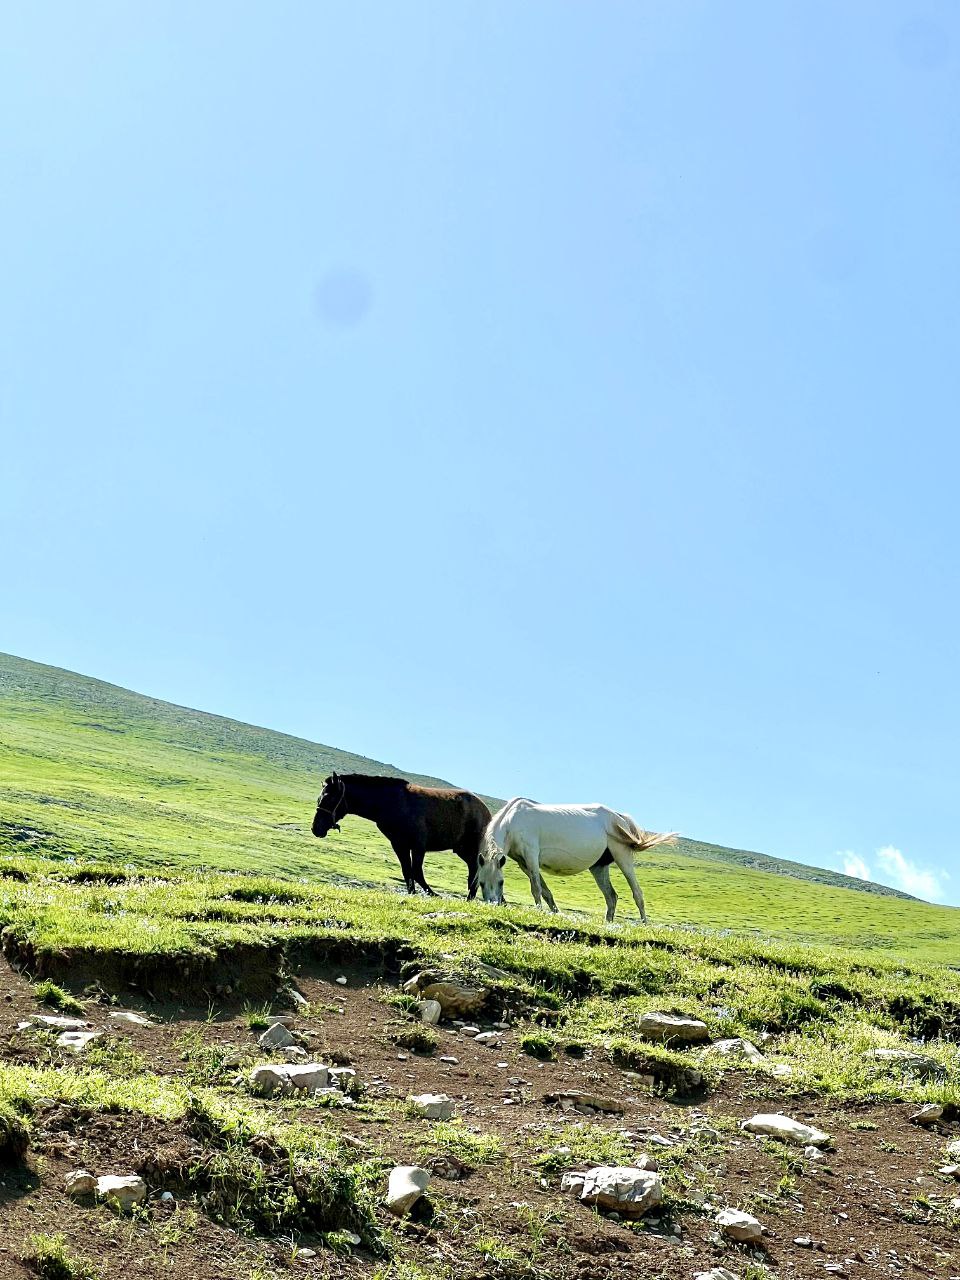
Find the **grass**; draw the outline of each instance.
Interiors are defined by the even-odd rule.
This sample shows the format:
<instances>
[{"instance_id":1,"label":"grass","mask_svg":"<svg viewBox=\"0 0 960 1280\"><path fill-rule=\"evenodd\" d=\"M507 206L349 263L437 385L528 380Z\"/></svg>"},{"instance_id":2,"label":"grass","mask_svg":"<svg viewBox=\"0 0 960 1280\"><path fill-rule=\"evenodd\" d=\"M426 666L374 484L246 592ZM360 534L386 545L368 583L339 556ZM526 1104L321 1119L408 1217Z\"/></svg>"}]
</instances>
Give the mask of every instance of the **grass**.
<instances>
[{"instance_id":1,"label":"grass","mask_svg":"<svg viewBox=\"0 0 960 1280\"><path fill-rule=\"evenodd\" d=\"M82 1004L56 984L46 979L34 984L33 989L34 994L38 1001L64 1014L84 1015L85 1010Z\"/></svg>"},{"instance_id":2,"label":"grass","mask_svg":"<svg viewBox=\"0 0 960 1280\"><path fill-rule=\"evenodd\" d=\"M43 1280L98 1280L99 1274L91 1262L78 1258L68 1247L65 1237L61 1234L54 1235L40 1233L30 1236L21 1259Z\"/></svg>"},{"instance_id":3,"label":"grass","mask_svg":"<svg viewBox=\"0 0 960 1280\"><path fill-rule=\"evenodd\" d=\"M146 876L166 875L171 867L259 872L268 864L274 874L263 883L236 887L238 896L219 906L221 923L272 917L303 900L296 878L374 886L397 885L400 875L393 853L372 825L350 816L326 841L314 841L308 831L321 778L333 768L395 773L393 769L345 752L150 699L90 679L7 656L0 656L0 854L8 857L8 877L18 856L42 855L63 862L63 878L70 879L72 858L88 865L73 868L74 883L100 889L105 903L115 882L133 868ZM752 933L773 929L781 939L861 948L949 962L960 952L960 911L844 886L855 883L838 874L688 840L676 850L659 850L644 858L641 876L653 919L661 925ZM558 885L561 904L599 918L602 904L590 877L576 877ZM453 855L431 854L427 864L428 877L442 890L463 894L462 866ZM511 902L527 902L529 893L522 875L511 866L507 880Z\"/></svg>"}]
</instances>

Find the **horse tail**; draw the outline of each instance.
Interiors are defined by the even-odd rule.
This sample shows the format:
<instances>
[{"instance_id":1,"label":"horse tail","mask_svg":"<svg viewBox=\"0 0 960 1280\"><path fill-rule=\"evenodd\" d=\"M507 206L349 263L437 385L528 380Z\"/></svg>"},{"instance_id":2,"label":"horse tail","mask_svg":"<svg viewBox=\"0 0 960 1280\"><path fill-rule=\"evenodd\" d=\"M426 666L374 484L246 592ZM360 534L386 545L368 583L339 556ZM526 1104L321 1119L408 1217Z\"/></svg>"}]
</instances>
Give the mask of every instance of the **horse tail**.
<instances>
[{"instance_id":1,"label":"horse tail","mask_svg":"<svg viewBox=\"0 0 960 1280\"><path fill-rule=\"evenodd\" d=\"M648 832L641 828L628 815L618 815L611 826L610 836L631 848L635 854L660 845L676 845L678 832L660 833Z\"/></svg>"}]
</instances>

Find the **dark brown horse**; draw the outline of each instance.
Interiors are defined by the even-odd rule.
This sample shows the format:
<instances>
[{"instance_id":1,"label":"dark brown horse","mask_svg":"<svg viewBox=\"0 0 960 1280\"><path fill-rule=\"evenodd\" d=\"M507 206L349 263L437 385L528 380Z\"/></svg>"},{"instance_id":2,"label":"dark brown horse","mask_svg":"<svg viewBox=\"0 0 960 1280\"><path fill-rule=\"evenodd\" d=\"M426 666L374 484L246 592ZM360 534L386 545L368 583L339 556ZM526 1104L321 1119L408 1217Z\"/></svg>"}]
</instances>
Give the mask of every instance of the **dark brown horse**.
<instances>
[{"instance_id":1,"label":"dark brown horse","mask_svg":"<svg viewBox=\"0 0 960 1280\"><path fill-rule=\"evenodd\" d=\"M455 789L423 787L399 778L333 773L325 780L312 826L313 835L323 839L331 829L339 830L339 822L347 814L354 814L374 822L390 843L399 861L408 893L415 893L418 885L429 895L435 894L424 879L423 862L426 851L451 850L466 863L468 872L468 899L476 895L479 842L492 815L484 802L472 793Z\"/></svg>"}]
</instances>

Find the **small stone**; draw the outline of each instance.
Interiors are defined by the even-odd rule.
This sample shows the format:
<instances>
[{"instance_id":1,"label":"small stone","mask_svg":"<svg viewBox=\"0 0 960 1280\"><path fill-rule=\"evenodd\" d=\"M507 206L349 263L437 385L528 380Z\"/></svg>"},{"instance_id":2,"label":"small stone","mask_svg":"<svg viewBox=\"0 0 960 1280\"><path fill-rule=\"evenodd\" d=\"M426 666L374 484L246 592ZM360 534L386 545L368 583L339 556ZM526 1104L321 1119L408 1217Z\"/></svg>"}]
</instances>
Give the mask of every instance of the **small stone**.
<instances>
[{"instance_id":1,"label":"small stone","mask_svg":"<svg viewBox=\"0 0 960 1280\"><path fill-rule=\"evenodd\" d=\"M759 1221L751 1215L728 1207L716 1215L715 1222L722 1234L731 1239L741 1242L750 1242L759 1240L762 1236L762 1227Z\"/></svg>"},{"instance_id":2,"label":"small stone","mask_svg":"<svg viewBox=\"0 0 960 1280\"><path fill-rule=\"evenodd\" d=\"M128 1209L144 1201L148 1189L143 1179L136 1175L116 1176L111 1175L99 1177L96 1182L97 1197L122 1209Z\"/></svg>"},{"instance_id":3,"label":"small stone","mask_svg":"<svg viewBox=\"0 0 960 1280\"><path fill-rule=\"evenodd\" d=\"M428 1025L438 1025L442 1012L442 1007L439 1001L435 1000L421 1000L415 1008L422 1022Z\"/></svg>"},{"instance_id":4,"label":"small stone","mask_svg":"<svg viewBox=\"0 0 960 1280\"><path fill-rule=\"evenodd\" d=\"M57 1046L75 1053L81 1053L94 1040L100 1037L103 1033L98 1030L84 1032L80 1031L64 1031L57 1038L56 1042Z\"/></svg>"},{"instance_id":5,"label":"small stone","mask_svg":"<svg viewBox=\"0 0 960 1280\"><path fill-rule=\"evenodd\" d=\"M428 1170L415 1166L395 1166L389 1175L385 1206L394 1214L401 1217L407 1214L429 1185L430 1181L430 1174Z\"/></svg>"},{"instance_id":6,"label":"small stone","mask_svg":"<svg viewBox=\"0 0 960 1280\"><path fill-rule=\"evenodd\" d=\"M462 1034L469 1037L474 1037L480 1034L480 1028L472 1025L465 1025L461 1027Z\"/></svg>"},{"instance_id":7,"label":"small stone","mask_svg":"<svg viewBox=\"0 0 960 1280\"><path fill-rule=\"evenodd\" d=\"M956 1164L950 1164L939 1167L938 1172L943 1175L950 1176L960 1179L960 1165Z\"/></svg>"},{"instance_id":8,"label":"small stone","mask_svg":"<svg viewBox=\"0 0 960 1280\"><path fill-rule=\"evenodd\" d=\"M288 1062L305 1062L308 1057L307 1050L297 1045L292 1045L281 1049Z\"/></svg>"},{"instance_id":9,"label":"small stone","mask_svg":"<svg viewBox=\"0 0 960 1280\"><path fill-rule=\"evenodd\" d=\"M284 1014L280 1015L271 1015L266 1018L267 1026L282 1025L288 1028L292 1027L296 1021L296 1015L292 1014Z\"/></svg>"},{"instance_id":10,"label":"small stone","mask_svg":"<svg viewBox=\"0 0 960 1280\"><path fill-rule=\"evenodd\" d=\"M718 1267L705 1272L697 1273L695 1280L738 1280L735 1274L726 1268Z\"/></svg>"},{"instance_id":11,"label":"small stone","mask_svg":"<svg viewBox=\"0 0 960 1280\"><path fill-rule=\"evenodd\" d=\"M500 1021L501 1022L494 1022L493 1025L494 1028L501 1031L505 1031L509 1029L510 1025L509 1023Z\"/></svg>"},{"instance_id":12,"label":"small stone","mask_svg":"<svg viewBox=\"0 0 960 1280\"><path fill-rule=\"evenodd\" d=\"M711 1056L717 1055L729 1058L756 1063L761 1063L765 1061L763 1053L748 1040L738 1037L718 1040L703 1051Z\"/></svg>"},{"instance_id":13,"label":"small stone","mask_svg":"<svg viewBox=\"0 0 960 1280\"><path fill-rule=\"evenodd\" d=\"M925 1126L930 1125L934 1125L942 1119L944 1114L944 1108L941 1104L929 1103L921 1107L919 1111L913 1114L910 1118L912 1122Z\"/></svg>"},{"instance_id":14,"label":"small stone","mask_svg":"<svg viewBox=\"0 0 960 1280\"><path fill-rule=\"evenodd\" d=\"M335 980L337 984L342 986L346 986L348 981L345 976L338 976Z\"/></svg>"},{"instance_id":15,"label":"small stone","mask_svg":"<svg viewBox=\"0 0 960 1280\"><path fill-rule=\"evenodd\" d=\"M450 1065L459 1065L459 1060L457 1057L450 1055L444 1055L439 1058L440 1062Z\"/></svg>"},{"instance_id":16,"label":"small stone","mask_svg":"<svg viewBox=\"0 0 960 1280\"><path fill-rule=\"evenodd\" d=\"M809 1160L815 1162L825 1159L823 1152L814 1146L810 1145L803 1148L803 1153L804 1157Z\"/></svg>"},{"instance_id":17,"label":"small stone","mask_svg":"<svg viewBox=\"0 0 960 1280\"><path fill-rule=\"evenodd\" d=\"M315 1092L327 1086L328 1078L328 1068L319 1064L262 1064L253 1068L248 1077L248 1083L255 1092L267 1096L295 1092Z\"/></svg>"},{"instance_id":18,"label":"small stone","mask_svg":"<svg viewBox=\"0 0 960 1280\"><path fill-rule=\"evenodd\" d=\"M316 1257L316 1251L308 1247L297 1248L297 1258L300 1259L308 1260Z\"/></svg>"},{"instance_id":19,"label":"small stone","mask_svg":"<svg viewBox=\"0 0 960 1280\"><path fill-rule=\"evenodd\" d=\"M741 1123L741 1129L747 1132L775 1137L802 1146L809 1145L820 1147L827 1145L831 1140L829 1134L780 1114L760 1113Z\"/></svg>"},{"instance_id":20,"label":"small stone","mask_svg":"<svg viewBox=\"0 0 960 1280\"><path fill-rule=\"evenodd\" d=\"M348 1067L338 1067L334 1068L329 1068L327 1074L331 1085L341 1090L347 1089L357 1077L357 1073L355 1069Z\"/></svg>"},{"instance_id":21,"label":"small stone","mask_svg":"<svg viewBox=\"0 0 960 1280\"><path fill-rule=\"evenodd\" d=\"M112 1011L109 1015L110 1019L125 1022L129 1024L144 1027L152 1027L154 1024L149 1018L137 1013L128 1011Z\"/></svg>"},{"instance_id":22,"label":"small stone","mask_svg":"<svg viewBox=\"0 0 960 1280\"><path fill-rule=\"evenodd\" d=\"M813 1248L813 1238L808 1236L795 1237L793 1242L796 1246L804 1248Z\"/></svg>"},{"instance_id":23,"label":"small stone","mask_svg":"<svg viewBox=\"0 0 960 1280\"><path fill-rule=\"evenodd\" d=\"M475 1043L490 1047L493 1047L499 1043L501 1038L499 1033L495 1031L489 1031L480 1033L475 1036Z\"/></svg>"},{"instance_id":24,"label":"small stone","mask_svg":"<svg viewBox=\"0 0 960 1280\"><path fill-rule=\"evenodd\" d=\"M264 1049L291 1047L295 1042L295 1037L282 1023L278 1022L270 1026L258 1039L258 1044Z\"/></svg>"},{"instance_id":25,"label":"small stone","mask_svg":"<svg viewBox=\"0 0 960 1280\"><path fill-rule=\"evenodd\" d=\"M951 1160L960 1162L960 1139L956 1139L947 1144L945 1151L946 1154Z\"/></svg>"},{"instance_id":26,"label":"small stone","mask_svg":"<svg viewBox=\"0 0 960 1280\"><path fill-rule=\"evenodd\" d=\"M163 1191L159 1198L161 1202L168 1203L174 1203L175 1199L174 1195L169 1191Z\"/></svg>"},{"instance_id":27,"label":"small stone","mask_svg":"<svg viewBox=\"0 0 960 1280\"><path fill-rule=\"evenodd\" d=\"M582 1202L615 1211L624 1217L638 1218L662 1202L662 1180L658 1173L631 1166L599 1166L583 1171L575 1171L565 1174L561 1180L561 1190L575 1193Z\"/></svg>"},{"instance_id":28,"label":"small stone","mask_svg":"<svg viewBox=\"0 0 960 1280\"><path fill-rule=\"evenodd\" d=\"M688 1017L656 1012L644 1014L639 1020L638 1029L640 1036L648 1041L667 1043L671 1041L690 1044L707 1042L710 1038L709 1029L704 1022Z\"/></svg>"},{"instance_id":29,"label":"small stone","mask_svg":"<svg viewBox=\"0 0 960 1280\"><path fill-rule=\"evenodd\" d=\"M98 1181L90 1172L84 1169L79 1169L68 1173L65 1178L65 1192L72 1197L81 1197L94 1193Z\"/></svg>"},{"instance_id":30,"label":"small stone","mask_svg":"<svg viewBox=\"0 0 960 1280\"><path fill-rule=\"evenodd\" d=\"M51 1015L35 1014L31 1016L30 1022L35 1025L53 1030L64 1031L80 1031L91 1027L91 1022L83 1019Z\"/></svg>"},{"instance_id":31,"label":"small stone","mask_svg":"<svg viewBox=\"0 0 960 1280\"><path fill-rule=\"evenodd\" d=\"M408 1096L407 1102L410 1107L425 1119L438 1120L448 1120L452 1118L454 1113L454 1102L447 1094L425 1094Z\"/></svg>"}]
</instances>

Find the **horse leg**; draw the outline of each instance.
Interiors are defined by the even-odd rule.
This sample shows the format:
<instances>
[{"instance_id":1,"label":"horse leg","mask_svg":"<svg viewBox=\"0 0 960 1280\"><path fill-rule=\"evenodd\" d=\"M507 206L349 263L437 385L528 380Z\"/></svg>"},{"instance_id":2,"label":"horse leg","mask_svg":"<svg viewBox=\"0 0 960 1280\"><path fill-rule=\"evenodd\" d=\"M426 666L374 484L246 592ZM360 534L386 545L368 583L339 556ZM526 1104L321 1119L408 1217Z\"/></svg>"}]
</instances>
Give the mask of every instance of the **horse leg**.
<instances>
[{"instance_id":1,"label":"horse leg","mask_svg":"<svg viewBox=\"0 0 960 1280\"><path fill-rule=\"evenodd\" d=\"M643 923L648 924L643 892L638 883L634 866L633 851L628 847L615 845L611 840L610 850L614 860L627 881Z\"/></svg>"},{"instance_id":2,"label":"horse leg","mask_svg":"<svg viewBox=\"0 0 960 1280\"><path fill-rule=\"evenodd\" d=\"M400 864L406 888L408 894L415 894L416 888L411 867L411 858L410 851L405 843L398 841L390 841Z\"/></svg>"},{"instance_id":3,"label":"horse leg","mask_svg":"<svg viewBox=\"0 0 960 1280\"><path fill-rule=\"evenodd\" d=\"M425 854L425 850L421 848L414 848L411 852L411 862L412 876L415 883L422 887L428 896L438 896L424 880L423 863Z\"/></svg>"},{"instance_id":4,"label":"horse leg","mask_svg":"<svg viewBox=\"0 0 960 1280\"><path fill-rule=\"evenodd\" d=\"M522 864L528 876L535 905L540 908L545 897L551 910L557 914L557 909L551 892L542 879L539 863L539 847L532 849L526 846L523 850L523 859Z\"/></svg>"},{"instance_id":5,"label":"horse leg","mask_svg":"<svg viewBox=\"0 0 960 1280\"><path fill-rule=\"evenodd\" d=\"M592 874L605 899L606 905L606 921L609 923L613 922L618 898L610 880L609 865L596 865L590 868Z\"/></svg>"}]
</instances>

